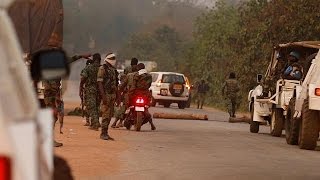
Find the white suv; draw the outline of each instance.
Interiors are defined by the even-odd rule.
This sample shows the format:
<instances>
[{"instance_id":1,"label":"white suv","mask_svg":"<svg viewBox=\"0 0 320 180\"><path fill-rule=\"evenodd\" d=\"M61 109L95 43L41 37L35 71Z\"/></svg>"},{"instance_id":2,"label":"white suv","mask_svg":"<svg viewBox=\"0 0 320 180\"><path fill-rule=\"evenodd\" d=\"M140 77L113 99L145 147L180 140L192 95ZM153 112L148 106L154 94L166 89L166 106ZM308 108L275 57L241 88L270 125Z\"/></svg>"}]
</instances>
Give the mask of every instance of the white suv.
<instances>
[{"instance_id":1,"label":"white suv","mask_svg":"<svg viewBox=\"0 0 320 180\"><path fill-rule=\"evenodd\" d=\"M183 110L186 106L189 98L189 89L186 85L186 78L183 74L172 72L151 72L152 78L152 84L150 88L150 92L152 93L152 106L155 106L157 102L161 105L164 105L164 107L170 107L171 103L177 103L179 108Z\"/></svg>"}]
</instances>

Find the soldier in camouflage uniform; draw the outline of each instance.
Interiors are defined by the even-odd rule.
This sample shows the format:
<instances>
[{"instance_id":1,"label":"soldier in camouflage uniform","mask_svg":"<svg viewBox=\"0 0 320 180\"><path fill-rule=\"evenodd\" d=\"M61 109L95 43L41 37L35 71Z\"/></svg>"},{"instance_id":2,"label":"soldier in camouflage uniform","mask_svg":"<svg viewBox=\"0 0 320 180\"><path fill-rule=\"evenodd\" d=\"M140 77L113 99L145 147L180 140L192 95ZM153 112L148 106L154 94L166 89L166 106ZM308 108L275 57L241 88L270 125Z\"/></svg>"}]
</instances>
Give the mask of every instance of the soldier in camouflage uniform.
<instances>
[{"instance_id":1,"label":"soldier in camouflage uniform","mask_svg":"<svg viewBox=\"0 0 320 180\"><path fill-rule=\"evenodd\" d=\"M44 99L46 107L51 108L53 109L54 121L53 123L55 124L55 123L58 119L58 112L56 104L56 99L57 95L61 93L61 79L57 79L55 80L51 80L43 81L44 89ZM90 55L83 55L77 56L77 55L70 58L68 59L68 63L70 63L74 62L79 59L82 58L88 57ZM58 142L54 140L54 145L55 147L59 147L63 145L63 144Z\"/></svg>"},{"instance_id":2,"label":"soldier in camouflage uniform","mask_svg":"<svg viewBox=\"0 0 320 180\"><path fill-rule=\"evenodd\" d=\"M99 90L102 100L101 110L102 112L102 125L101 123L102 128L100 138L104 140L112 140L114 139L110 137L108 133L108 127L112 118L114 114L114 108L116 101L118 97L118 73L115 67L116 63L116 58L115 54L111 53L110 53L106 56L105 60L105 64L99 68L97 79L98 83Z\"/></svg>"},{"instance_id":3,"label":"soldier in camouflage uniform","mask_svg":"<svg viewBox=\"0 0 320 180\"><path fill-rule=\"evenodd\" d=\"M238 83L237 79L236 81L236 77L235 73L231 72L229 76L229 79L227 79L222 88L222 94L225 98L227 101L227 106L228 112L230 116L231 117L235 117L235 114L237 102L237 96L240 89Z\"/></svg>"},{"instance_id":4,"label":"soldier in camouflage uniform","mask_svg":"<svg viewBox=\"0 0 320 180\"><path fill-rule=\"evenodd\" d=\"M89 129L98 131L100 125L99 122L99 109L97 101L100 98L98 98L97 77L98 72L100 65L101 59L101 55L97 53L93 55L93 63L88 65L82 72L81 74L80 91L80 95L84 93L86 97L85 100L85 105L88 113L91 118L91 124L89 128ZM84 86L85 83L85 88Z\"/></svg>"},{"instance_id":5,"label":"soldier in camouflage uniform","mask_svg":"<svg viewBox=\"0 0 320 180\"><path fill-rule=\"evenodd\" d=\"M138 71L137 75L138 74L137 78L134 78L135 82L135 88L133 96L135 97L138 96L146 97L147 99L148 105L151 101L152 95L149 89L151 86L152 82L152 78L151 74L149 74L145 68L145 66L142 62L137 65ZM151 130L156 130L156 128L153 122L152 117L148 110L149 109L145 109L145 112L144 112L146 120L150 123L151 127Z\"/></svg>"},{"instance_id":6,"label":"soldier in camouflage uniform","mask_svg":"<svg viewBox=\"0 0 320 180\"><path fill-rule=\"evenodd\" d=\"M123 94L124 98L125 109L128 109L130 105L131 99L130 97L132 97L136 88L136 83L138 76L138 72L137 66L134 66L131 73L128 73L124 79L123 83L120 85L119 90L122 94Z\"/></svg>"},{"instance_id":7,"label":"soldier in camouflage uniform","mask_svg":"<svg viewBox=\"0 0 320 180\"><path fill-rule=\"evenodd\" d=\"M136 71L136 67L138 63L138 59L136 58L132 58L131 61L131 66L130 66L126 68L125 67L124 74L127 75L128 74Z\"/></svg>"},{"instance_id":8,"label":"soldier in camouflage uniform","mask_svg":"<svg viewBox=\"0 0 320 180\"><path fill-rule=\"evenodd\" d=\"M203 107L206 96L207 91L208 93L209 87L205 82L205 80L201 80L200 84L197 87L197 109L200 109L198 108L202 109Z\"/></svg>"},{"instance_id":9,"label":"soldier in camouflage uniform","mask_svg":"<svg viewBox=\"0 0 320 180\"><path fill-rule=\"evenodd\" d=\"M126 109L124 102L125 104L125 97L123 93L119 98L120 98L120 103L117 108L116 106L115 113L115 120L111 127L114 128L118 128L123 127L123 121L125 117L125 113ZM123 73L120 77L120 83L123 84L126 77L125 73L124 75ZM117 125L117 123L120 119L120 121Z\"/></svg>"},{"instance_id":10,"label":"soldier in camouflage uniform","mask_svg":"<svg viewBox=\"0 0 320 180\"><path fill-rule=\"evenodd\" d=\"M86 97L87 97L85 93L82 91L80 90L84 88L85 88L86 84L84 83L85 84L81 86L85 86L81 88L80 86L79 91L79 95L81 99L82 107L84 107L83 110L83 117L87 118L86 119L86 124L85 122L84 126L90 126L91 122L90 124L90 117L88 112L87 107L85 104L86 100L87 101ZM83 72L84 74L84 71L88 65L93 63L93 62L91 59L87 60L86 65L86 67L81 71L80 75L80 77Z\"/></svg>"},{"instance_id":11,"label":"soldier in camouflage uniform","mask_svg":"<svg viewBox=\"0 0 320 180\"><path fill-rule=\"evenodd\" d=\"M61 79L55 79L57 80L53 80L43 81L44 89L44 101L47 108L52 108L54 118L53 127L55 127L55 124L58 119L58 108L56 103L57 99L56 98L61 92ZM63 144L54 140L54 145L55 147L59 147L63 145Z\"/></svg>"}]
</instances>

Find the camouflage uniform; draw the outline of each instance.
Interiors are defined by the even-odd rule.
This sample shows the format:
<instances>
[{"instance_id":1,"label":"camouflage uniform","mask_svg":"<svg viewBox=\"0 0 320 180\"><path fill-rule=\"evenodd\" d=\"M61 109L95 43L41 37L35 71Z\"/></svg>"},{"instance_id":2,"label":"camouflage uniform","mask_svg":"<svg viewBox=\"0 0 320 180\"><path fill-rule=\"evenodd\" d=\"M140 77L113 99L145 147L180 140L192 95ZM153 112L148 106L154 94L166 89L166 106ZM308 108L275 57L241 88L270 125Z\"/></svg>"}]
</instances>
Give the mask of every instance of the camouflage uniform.
<instances>
[{"instance_id":1,"label":"camouflage uniform","mask_svg":"<svg viewBox=\"0 0 320 180\"><path fill-rule=\"evenodd\" d=\"M119 98L120 98L120 104L119 106L115 108L115 120L111 127L116 128L123 127L123 121L125 117L125 113L126 109L125 106L124 102L125 104L125 98L123 93ZM125 77L126 79L126 75L122 74L120 78L120 79L121 84L125 83L124 82ZM120 90L120 86L119 88L119 92L121 92ZM117 123L120 119L120 121L117 125Z\"/></svg>"},{"instance_id":2,"label":"camouflage uniform","mask_svg":"<svg viewBox=\"0 0 320 180\"><path fill-rule=\"evenodd\" d=\"M230 116L231 117L235 117L235 114L237 102L237 96L239 89L238 81L235 79L227 79L223 86L222 91L226 98L227 102L227 106L228 112Z\"/></svg>"},{"instance_id":3,"label":"camouflage uniform","mask_svg":"<svg viewBox=\"0 0 320 180\"><path fill-rule=\"evenodd\" d=\"M129 108L131 102L131 98L134 93L134 92L136 88L136 82L139 74L137 73L139 72L134 72L127 74L127 75L124 79L123 83L120 86L120 92L123 92L124 96L124 102L126 110L128 108Z\"/></svg>"},{"instance_id":4,"label":"camouflage uniform","mask_svg":"<svg viewBox=\"0 0 320 180\"><path fill-rule=\"evenodd\" d=\"M114 106L116 101L118 88L118 73L116 69L111 65L107 63L100 67L98 72L97 81L102 83L106 100L107 102L102 101L101 109L102 113L102 125L101 123L102 130L102 134L108 134L108 127L112 118L114 114Z\"/></svg>"},{"instance_id":5,"label":"camouflage uniform","mask_svg":"<svg viewBox=\"0 0 320 180\"><path fill-rule=\"evenodd\" d=\"M61 95L61 79L59 78L60 79L43 81L44 89L44 99L46 107L48 107L52 108L54 117L54 126L58 118L58 111L56 103L56 98L60 93ZM67 59L69 64L83 57L81 56L77 56L77 55ZM54 141L54 146L57 147L62 146L62 143L57 143L59 142Z\"/></svg>"},{"instance_id":6,"label":"camouflage uniform","mask_svg":"<svg viewBox=\"0 0 320 180\"><path fill-rule=\"evenodd\" d=\"M43 81L44 89L44 100L46 107L52 108L53 109L54 121L53 123L55 124L55 123L58 119L58 112L56 104L56 98L61 91L61 79L57 79L55 80L51 80Z\"/></svg>"},{"instance_id":7,"label":"camouflage uniform","mask_svg":"<svg viewBox=\"0 0 320 180\"><path fill-rule=\"evenodd\" d=\"M126 75L135 71L133 70L132 66L128 66L130 67L126 67L124 70L124 74Z\"/></svg>"},{"instance_id":8,"label":"camouflage uniform","mask_svg":"<svg viewBox=\"0 0 320 180\"><path fill-rule=\"evenodd\" d=\"M150 87L152 82L152 76L148 73L141 73L143 74L138 74L138 76L136 79L136 89L134 93L136 95L140 95L146 97L147 99L148 105L151 101L152 94L151 93L149 90ZM153 123L152 117L147 108L144 113L145 117L145 119L144 123L145 123L149 122L152 130L156 130L156 128L154 124Z\"/></svg>"},{"instance_id":9,"label":"camouflage uniform","mask_svg":"<svg viewBox=\"0 0 320 180\"><path fill-rule=\"evenodd\" d=\"M81 73L81 77L85 79L86 79L84 91L85 97L85 103L86 109L88 113L91 118L91 125L92 127L97 129L99 126L99 108L97 104L98 97L97 82L97 74L99 69L99 65L95 63L91 64L89 64L89 65L85 67Z\"/></svg>"},{"instance_id":10,"label":"camouflage uniform","mask_svg":"<svg viewBox=\"0 0 320 180\"><path fill-rule=\"evenodd\" d=\"M86 119L86 123L85 126L89 126L90 124L90 116L87 109L86 105L87 97L84 91L81 98L82 99L82 103L81 101L83 108L83 117L87 118ZM80 74L80 77L82 73L83 75L84 70L85 69L83 69ZM84 83L84 87L85 89L85 85ZM81 86L80 88L82 88Z\"/></svg>"},{"instance_id":11,"label":"camouflage uniform","mask_svg":"<svg viewBox=\"0 0 320 180\"><path fill-rule=\"evenodd\" d=\"M202 107L203 107L206 95L207 92L209 88L207 84L204 82L202 82L198 85L197 90L197 108L200 109L198 108L202 109Z\"/></svg>"},{"instance_id":12,"label":"camouflage uniform","mask_svg":"<svg viewBox=\"0 0 320 180\"><path fill-rule=\"evenodd\" d=\"M62 98L61 94L57 96L56 99L57 115L59 120L60 126L60 134L63 134L62 130L63 126L64 118L64 102Z\"/></svg>"}]
</instances>

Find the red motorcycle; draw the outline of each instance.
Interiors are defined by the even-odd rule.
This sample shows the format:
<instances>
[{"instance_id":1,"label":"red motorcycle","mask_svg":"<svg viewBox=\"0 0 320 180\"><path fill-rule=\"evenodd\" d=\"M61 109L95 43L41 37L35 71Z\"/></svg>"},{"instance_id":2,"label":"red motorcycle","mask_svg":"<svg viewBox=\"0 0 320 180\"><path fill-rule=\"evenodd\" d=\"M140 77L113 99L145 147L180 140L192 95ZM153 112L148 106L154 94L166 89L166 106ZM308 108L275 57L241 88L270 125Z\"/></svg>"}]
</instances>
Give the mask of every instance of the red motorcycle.
<instances>
[{"instance_id":1,"label":"red motorcycle","mask_svg":"<svg viewBox=\"0 0 320 180\"><path fill-rule=\"evenodd\" d=\"M136 96L138 97L134 98L132 105L126 110L126 117L124 121L124 125L126 128L126 129L130 130L132 126L134 126L136 131L140 131L141 130L141 126L149 122L151 124L153 131L155 128L152 122L152 118L149 112L148 113L149 103L148 98L141 96Z\"/></svg>"}]
</instances>

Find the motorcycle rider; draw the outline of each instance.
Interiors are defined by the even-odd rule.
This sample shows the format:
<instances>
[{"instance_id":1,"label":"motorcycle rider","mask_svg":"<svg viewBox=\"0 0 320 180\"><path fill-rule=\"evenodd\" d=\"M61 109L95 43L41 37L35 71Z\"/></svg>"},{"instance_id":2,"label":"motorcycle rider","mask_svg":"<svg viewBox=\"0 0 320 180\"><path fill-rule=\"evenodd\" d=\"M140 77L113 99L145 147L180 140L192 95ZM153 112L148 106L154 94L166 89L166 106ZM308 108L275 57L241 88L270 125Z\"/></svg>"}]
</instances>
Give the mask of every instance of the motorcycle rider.
<instances>
[{"instance_id":1,"label":"motorcycle rider","mask_svg":"<svg viewBox=\"0 0 320 180\"><path fill-rule=\"evenodd\" d=\"M138 69L138 76L136 79L136 89L134 93L135 96L141 95L143 96L147 96L147 98L148 106L151 101L152 95L150 91L149 90L150 87L152 82L152 78L151 74L149 74L145 68L145 66L142 62L137 65ZM152 117L147 108L144 113L145 113L145 117L150 124L151 126L151 130L156 130L156 128L153 122Z\"/></svg>"}]
</instances>

